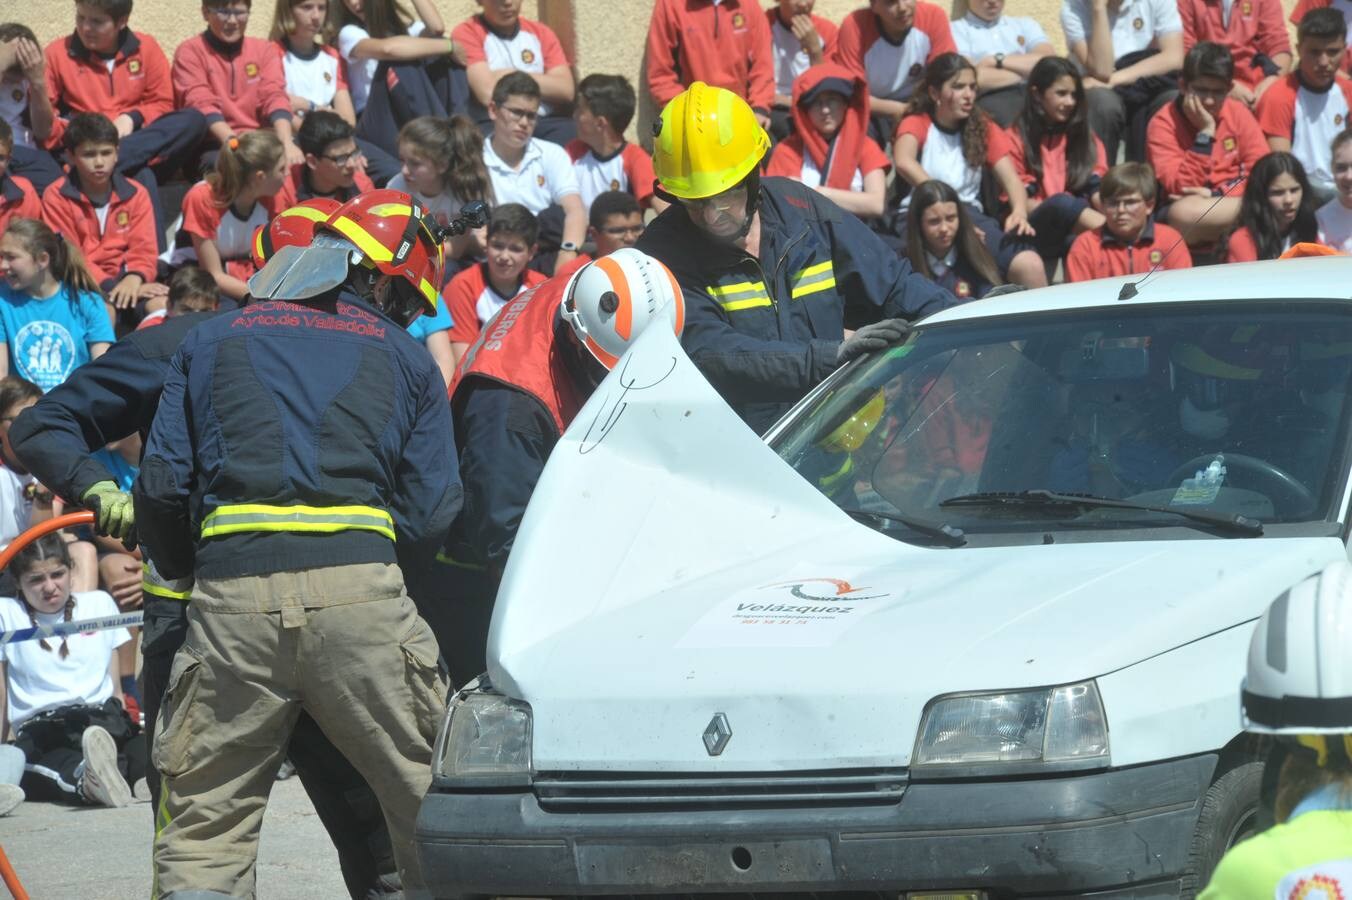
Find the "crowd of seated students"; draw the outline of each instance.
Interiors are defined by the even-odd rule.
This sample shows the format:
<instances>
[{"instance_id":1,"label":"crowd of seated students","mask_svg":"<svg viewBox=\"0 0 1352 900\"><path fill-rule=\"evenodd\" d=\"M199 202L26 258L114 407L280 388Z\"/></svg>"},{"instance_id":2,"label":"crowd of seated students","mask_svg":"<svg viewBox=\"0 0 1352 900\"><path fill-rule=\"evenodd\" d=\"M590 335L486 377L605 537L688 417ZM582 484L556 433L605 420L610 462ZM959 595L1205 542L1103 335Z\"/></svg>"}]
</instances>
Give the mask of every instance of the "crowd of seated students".
<instances>
[{"instance_id":1,"label":"crowd of seated students","mask_svg":"<svg viewBox=\"0 0 1352 900\"><path fill-rule=\"evenodd\" d=\"M0 21L0 544L61 506L7 451L7 421L128 330L188 312L247 302L256 230L297 202L317 197L341 201L383 185L407 191L443 225L476 200L493 209L487 226L448 239L441 309L411 327L450 381L458 361L489 319L518 293L635 241L667 205L647 151L632 141L641 85L660 107L697 79L745 97L775 141L764 174L797 180L868 223L920 272L964 298L978 299L1004 281L1034 286L1205 264L1278 258L1295 243L1315 241L1352 254L1352 62L1343 7L1326 0L1299 0L1293 50L1279 0L1062 0L1060 56L1043 26L1003 0L964 0L950 7L920 0L866 0L837 22L820 15L813 0L653 0L643 72L591 74L577 81L574 61L550 27L521 15L522 0L476 0L479 12L460 23L445 22L435 0L274 0L267 40L248 36L253 0L204 0L201 31L166 51L154 36L132 28L133 0L70 0L71 31L44 46L24 22ZM140 603L139 560L121 548L79 533L64 540L72 596L102 588L122 610ZM105 450L109 469L134 478L138 447L120 443ZM114 654L129 672L135 641L97 651ZM115 693L134 697L134 684L114 677Z\"/></svg>"},{"instance_id":2,"label":"crowd of seated students","mask_svg":"<svg viewBox=\"0 0 1352 900\"><path fill-rule=\"evenodd\" d=\"M446 221L470 200L522 205L536 220L534 271L574 270L595 233L587 214L595 198L614 189L632 194L647 218L665 208L646 150L626 139L639 106L634 77L596 72L579 81L556 33L522 15L518 0L478 0L478 12L459 24L445 21L432 0L276 0L266 40L246 36L253 0L211 0L200 7L204 29L166 53L153 36L132 29L133 0L75 0L72 32L42 48L22 22L0 23L0 155L0 217L38 214L78 245L124 329L164 307L168 279L181 265L196 263L215 278L224 300L242 300L250 262L242 234L299 199L347 196L386 184L409 190ZM1179 232L1199 263L1246 257L1256 223L1243 218L1248 180L1268 151L1288 151L1303 165L1310 205L1339 204L1331 148L1352 106L1352 82L1337 73L1346 63L1346 25L1339 10L1313 1L1299 5L1294 54L1276 0L1064 0L1059 23L1067 55L1059 57L1045 28L1002 0L970 0L949 8L921 0L869 0L836 23L816 12L814 0L656 1L652 7L643 84L659 105L696 80L729 88L745 97L776 139L765 172L807 183L883 233L899 253L912 253L910 196L929 180L949 184L1003 279L1035 287L1062 273L1069 248L1086 232L1104 233L1109 216L1099 189L1110 168L1122 162L1151 164L1158 184L1151 220ZM447 279L487 258L483 229L451 240ZM284 174L276 186L274 150Z\"/></svg>"}]
</instances>

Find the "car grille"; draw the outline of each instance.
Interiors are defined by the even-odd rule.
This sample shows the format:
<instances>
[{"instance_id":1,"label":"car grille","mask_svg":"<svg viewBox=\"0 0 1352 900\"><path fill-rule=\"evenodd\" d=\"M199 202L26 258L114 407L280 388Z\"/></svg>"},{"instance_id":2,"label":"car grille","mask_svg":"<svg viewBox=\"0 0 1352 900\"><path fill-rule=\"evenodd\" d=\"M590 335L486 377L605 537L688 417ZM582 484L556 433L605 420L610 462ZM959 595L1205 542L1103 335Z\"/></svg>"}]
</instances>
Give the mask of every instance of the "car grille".
<instances>
[{"instance_id":1,"label":"car grille","mask_svg":"<svg viewBox=\"0 0 1352 900\"><path fill-rule=\"evenodd\" d=\"M907 784L906 769L853 769L775 773L686 774L652 773L541 772L534 778L534 792L541 807L548 811L605 811L639 808L728 809L779 806L845 806L898 804Z\"/></svg>"}]
</instances>

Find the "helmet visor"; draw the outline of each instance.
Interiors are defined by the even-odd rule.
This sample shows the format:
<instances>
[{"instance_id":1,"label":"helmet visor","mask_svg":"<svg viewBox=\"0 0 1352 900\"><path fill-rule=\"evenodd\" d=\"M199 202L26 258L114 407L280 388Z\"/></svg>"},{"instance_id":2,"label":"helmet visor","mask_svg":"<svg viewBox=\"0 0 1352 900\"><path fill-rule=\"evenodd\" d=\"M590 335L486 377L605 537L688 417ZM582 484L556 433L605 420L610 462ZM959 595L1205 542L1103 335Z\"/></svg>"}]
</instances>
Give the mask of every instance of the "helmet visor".
<instances>
[{"instance_id":1,"label":"helmet visor","mask_svg":"<svg viewBox=\"0 0 1352 900\"><path fill-rule=\"evenodd\" d=\"M350 255L356 248L346 239L327 234L317 236L308 247L287 246L278 250L261 270L248 281L250 293L255 299L298 300L317 296L342 285L347 279Z\"/></svg>"}]
</instances>

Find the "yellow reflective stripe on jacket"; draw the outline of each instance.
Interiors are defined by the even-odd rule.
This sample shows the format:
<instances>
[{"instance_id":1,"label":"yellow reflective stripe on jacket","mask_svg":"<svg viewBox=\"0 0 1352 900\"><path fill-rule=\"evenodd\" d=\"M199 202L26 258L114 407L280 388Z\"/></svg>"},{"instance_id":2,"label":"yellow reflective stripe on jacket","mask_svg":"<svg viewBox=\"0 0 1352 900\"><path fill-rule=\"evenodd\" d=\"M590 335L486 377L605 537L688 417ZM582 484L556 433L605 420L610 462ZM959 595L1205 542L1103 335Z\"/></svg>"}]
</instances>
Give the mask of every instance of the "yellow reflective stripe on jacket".
<instances>
[{"instance_id":1,"label":"yellow reflective stripe on jacket","mask_svg":"<svg viewBox=\"0 0 1352 900\"><path fill-rule=\"evenodd\" d=\"M189 590L176 590L157 575L146 561L142 564L142 589L144 593L168 599L183 601L189 600L191 596L191 579L179 579L178 581L189 583Z\"/></svg>"},{"instance_id":2,"label":"yellow reflective stripe on jacket","mask_svg":"<svg viewBox=\"0 0 1352 900\"><path fill-rule=\"evenodd\" d=\"M294 506L279 506L263 504L231 504L217 508L203 520L201 534L202 539L242 532L276 532L335 533L347 530L366 530L378 532L391 540L396 540L392 516L383 509L361 505L328 507Z\"/></svg>"},{"instance_id":3,"label":"yellow reflective stripe on jacket","mask_svg":"<svg viewBox=\"0 0 1352 900\"><path fill-rule=\"evenodd\" d=\"M836 286L832 261L828 259L824 261L805 268L793 274L790 280L791 286L791 297L795 299L818 292L830 289Z\"/></svg>"},{"instance_id":4,"label":"yellow reflective stripe on jacket","mask_svg":"<svg viewBox=\"0 0 1352 900\"><path fill-rule=\"evenodd\" d=\"M743 282L729 285L716 285L708 287L708 293L724 311L731 312L771 306L771 300L763 282Z\"/></svg>"}]
</instances>

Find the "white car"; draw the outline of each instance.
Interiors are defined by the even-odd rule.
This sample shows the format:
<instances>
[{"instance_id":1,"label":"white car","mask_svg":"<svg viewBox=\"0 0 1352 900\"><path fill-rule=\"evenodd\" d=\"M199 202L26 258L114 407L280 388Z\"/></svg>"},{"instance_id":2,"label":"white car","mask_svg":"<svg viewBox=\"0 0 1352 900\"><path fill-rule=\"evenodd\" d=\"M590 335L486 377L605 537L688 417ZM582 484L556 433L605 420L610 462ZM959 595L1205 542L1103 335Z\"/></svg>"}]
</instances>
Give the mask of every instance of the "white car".
<instances>
[{"instance_id":1,"label":"white car","mask_svg":"<svg viewBox=\"0 0 1352 900\"><path fill-rule=\"evenodd\" d=\"M486 675L453 697L434 753L434 779L417 824L422 866L437 894L531 895L875 892L890 897L1191 897L1227 847L1257 827L1264 747L1241 731L1238 694L1254 619L1287 588L1348 553L1349 383L1352 370L1352 258L1256 263L1068 285L974 302L928 318L901 345L845 366L760 439L739 423L668 334L650 329L600 388L554 452L525 517L494 611Z\"/></svg>"}]
</instances>

